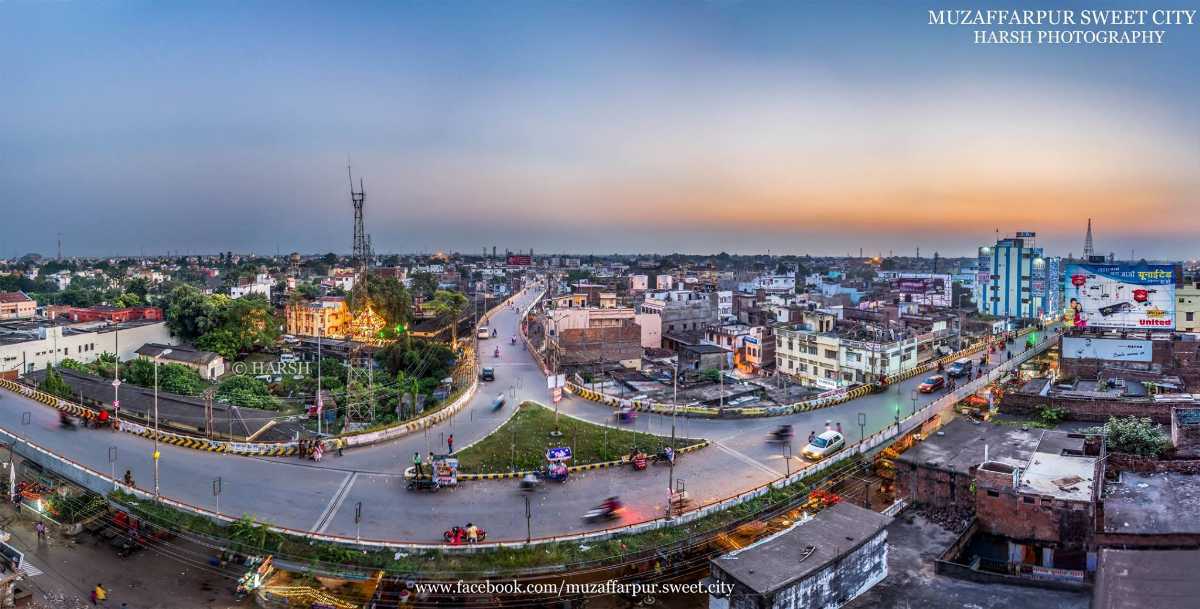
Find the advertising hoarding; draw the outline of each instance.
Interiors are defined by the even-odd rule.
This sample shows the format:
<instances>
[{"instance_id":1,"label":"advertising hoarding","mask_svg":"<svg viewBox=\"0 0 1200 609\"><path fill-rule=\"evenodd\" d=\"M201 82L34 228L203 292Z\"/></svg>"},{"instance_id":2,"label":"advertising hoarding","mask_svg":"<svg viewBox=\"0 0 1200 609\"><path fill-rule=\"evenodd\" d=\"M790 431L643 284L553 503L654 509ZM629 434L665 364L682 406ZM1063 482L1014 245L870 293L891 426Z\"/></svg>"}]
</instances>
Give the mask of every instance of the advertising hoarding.
<instances>
[{"instance_id":1,"label":"advertising hoarding","mask_svg":"<svg viewBox=\"0 0 1200 609\"><path fill-rule=\"evenodd\" d=\"M1065 306L1064 319L1068 325L1075 327L1105 327L1112 328L1173 329L1175 314L1175 266L1167 264L1083 264L1073 263L1065 266L1064 287L1062 298Z\"/></svg>"},{"instance_id":2,"label":"advertising hoarding","mask_svg":"<svg viewBox=\"0 0 1200 609\"><path fill-rule=\"evenodd\" d=\"M949 306L952 295L952 278L945 274L919 273L901 273L893 281L894 289L902 295L911 296L903 300L907 302L917 302L937 306Z\"/></svg>"},{"instance_id":3,"label":"advertising hoarding","mask_svg":"<svg viewBox=\"0 0 1200 609\"><path fill-rule=\"evenodd\" d=\"M532 263L532 256L528 255L507 255L507 265L512 266L530 266Z\"/></svg>"},{"instance_id":4,"label":"advertising hoarding","mask_svg":"<svg viewBox=\"0 0 1200 609\"><path fill-rule=\"evenodd\" d=\"M1062 341L1062 356L1066 359L1094 359L1135 362L1151 362L1153 341L1109 338L1064 337Z\"/></svg>"}]
</instances>

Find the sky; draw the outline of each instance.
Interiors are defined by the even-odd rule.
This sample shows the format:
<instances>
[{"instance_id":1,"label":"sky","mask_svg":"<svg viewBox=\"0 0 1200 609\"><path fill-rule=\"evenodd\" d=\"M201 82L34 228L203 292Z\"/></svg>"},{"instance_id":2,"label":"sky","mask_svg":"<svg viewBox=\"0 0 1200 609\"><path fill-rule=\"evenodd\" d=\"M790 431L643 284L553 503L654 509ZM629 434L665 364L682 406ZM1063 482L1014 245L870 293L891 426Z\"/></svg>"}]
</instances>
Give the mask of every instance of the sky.
<instances>
[{"instance_id":1,"label":"sky","mask_svg":"<svg viewBox=\"0 0 1200 609\"><path fill-rule=\"evenodd\" d=\"M1092 217L1097 250L1122 257L1197 258L1200 119L1195 111L1200 85L1200 25L1169 27L1162 46L989 46L972 44L972 28L928 25L930 8L1021 8L1022 2L583 1L187 2L0 0L0 257L53 252L60 232L65 256L216 252L350 252L353 232L346 164L366 187L365 225L377 252L529 250L539 253L627 252L873 254L969 255L996 236L1032 230L1051 254L1081 253L1086 221ZM1037 2L1039 8L1128 8L1124 3ZM1192 7L1163 0L1152 8Z\"/></svg>"}]
</instances>

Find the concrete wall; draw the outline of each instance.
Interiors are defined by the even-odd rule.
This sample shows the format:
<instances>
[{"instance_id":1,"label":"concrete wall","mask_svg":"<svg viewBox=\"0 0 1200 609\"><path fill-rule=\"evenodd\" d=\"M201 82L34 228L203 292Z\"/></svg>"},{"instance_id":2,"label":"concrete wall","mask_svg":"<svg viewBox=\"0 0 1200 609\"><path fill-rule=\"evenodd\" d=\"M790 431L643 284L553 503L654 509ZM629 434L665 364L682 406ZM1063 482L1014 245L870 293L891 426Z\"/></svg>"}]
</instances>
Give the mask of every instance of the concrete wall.
<instances>
[{"instance_id":1,"label":"concrete wall","mask_svg":"<svg viewBox=\"0 0 1200 609\"><path fill-rule=\"evenodd\" d=\"M768 606L772 609L835 609L855 598L887 577L887 534L885 529L861 546L838 561L776 594Z\"/></svg>"}]
</instances>

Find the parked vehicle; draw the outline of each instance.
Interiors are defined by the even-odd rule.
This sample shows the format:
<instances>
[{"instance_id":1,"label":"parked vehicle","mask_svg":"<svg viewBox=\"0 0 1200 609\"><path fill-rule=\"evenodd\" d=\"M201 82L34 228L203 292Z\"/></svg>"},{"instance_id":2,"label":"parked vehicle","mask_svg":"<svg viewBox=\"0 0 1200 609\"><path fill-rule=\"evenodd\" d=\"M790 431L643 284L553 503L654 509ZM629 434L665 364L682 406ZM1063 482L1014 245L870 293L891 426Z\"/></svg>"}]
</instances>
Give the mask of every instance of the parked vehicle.
<instances>
[{"instance_id":1,"label":"parked vehicle","mask_svg":"<svg viewBox=\"0 0 1200 609\"><path fill-rule=\"evenodd\" d=\"M931 393L945 387L945 377L941 375L934 375L927 378L918 386L918 390L922 393Z\"/></svg>"},{"instance_id":2,"label":"parked vehicle","mask_svg":"<svg viewBox=\"0 0 1200 609\"><path fill-rule=\"evenodd\" d=\"M817 436L802 449L801 454L806 458L814 461L818 461L839 451L845 447L845 441L843 435L837 431L829 430Z\"/></svg>"},{"instance_id":3,"label":"parked vehicle","mask_svg":"<svg viewBox=\"0 0 1200 609\"><path fill-rule=\"evenodd\" d=\"M494 368L490 367L484 367L482 369L480 377L482 381L495 381L495 373Z\"/></svg>"}]
</instances>

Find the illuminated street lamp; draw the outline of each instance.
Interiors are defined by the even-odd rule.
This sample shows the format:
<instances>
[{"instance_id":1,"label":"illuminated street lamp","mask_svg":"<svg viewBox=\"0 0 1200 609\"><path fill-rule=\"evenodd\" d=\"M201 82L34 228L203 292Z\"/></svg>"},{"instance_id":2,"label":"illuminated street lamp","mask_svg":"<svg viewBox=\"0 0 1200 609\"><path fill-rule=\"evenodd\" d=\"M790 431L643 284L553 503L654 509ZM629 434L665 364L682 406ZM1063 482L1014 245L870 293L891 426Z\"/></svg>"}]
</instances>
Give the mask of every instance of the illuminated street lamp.
<instances>
[{"instance_id":1,"label":"illuminated street lamp","mask_svg":"<svg viewBox=\"0 0 1200 609\"><path fill-rule=\"evenodd\" d=\"M171 353L173 351L169 348L163 350L153 358L154 366L154 449L153 453L154 475L154 496L156 500L160 498L159 473L159 462L160 458L159 443L159 420L158 397L159 388L158 371L160 358Z\"/></svg>"}]
</instances>

